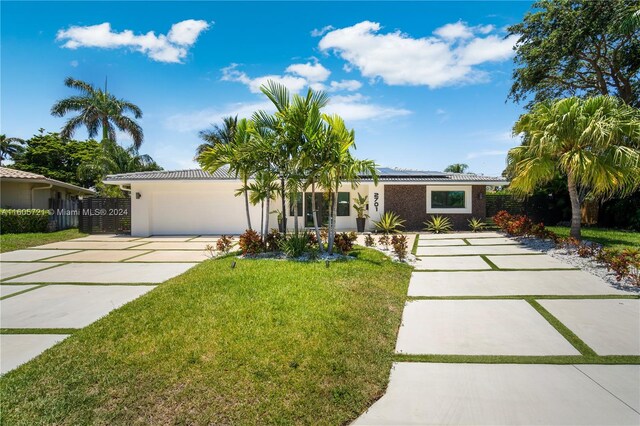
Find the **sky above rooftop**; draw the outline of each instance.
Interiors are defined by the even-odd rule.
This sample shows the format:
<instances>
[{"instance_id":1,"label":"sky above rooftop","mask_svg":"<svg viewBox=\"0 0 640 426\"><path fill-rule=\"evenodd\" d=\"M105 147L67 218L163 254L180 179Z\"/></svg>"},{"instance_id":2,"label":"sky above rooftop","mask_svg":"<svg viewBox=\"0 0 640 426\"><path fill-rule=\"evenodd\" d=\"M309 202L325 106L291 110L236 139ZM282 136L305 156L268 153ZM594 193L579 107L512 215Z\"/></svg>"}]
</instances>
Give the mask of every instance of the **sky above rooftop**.
<instances>
[{"instance_id":1,"label":"sky above rooftop","mask_svg":"<svg viewBox=\"0 0 640 426\"><path fill-rule=\"evenodd\" d=\"M531 6L529 2L309 2L242 2L47 2L1 2L1 95L0 132L27 139L41 128L57 132L66 120L49 115L51 105L59 99L76 93L62 84L68 75L101 86L108 76L109 91L140 106L145 114L140 121L146 136L140 152L148 153L165 169L192 168L195 148L199 143L198 132L228 114L249 117L254 110L270 108L258 87L269 78L282 82L296 93L309 87L328 91L333 99L326 111L339 113L356 132L357 157L374 159L379 165L424 170L441 170L450 163L469 163L471 171L495 176L503 171L506 151L518 142L511 137L511 127L523 108L507 100L511 79L514 37L508 37L504 27L519 21ZM126 135L118 135L121 145L132 143ZM75 138L82 139L87 135L79 131Z\"/></svg>"}]
</instances>

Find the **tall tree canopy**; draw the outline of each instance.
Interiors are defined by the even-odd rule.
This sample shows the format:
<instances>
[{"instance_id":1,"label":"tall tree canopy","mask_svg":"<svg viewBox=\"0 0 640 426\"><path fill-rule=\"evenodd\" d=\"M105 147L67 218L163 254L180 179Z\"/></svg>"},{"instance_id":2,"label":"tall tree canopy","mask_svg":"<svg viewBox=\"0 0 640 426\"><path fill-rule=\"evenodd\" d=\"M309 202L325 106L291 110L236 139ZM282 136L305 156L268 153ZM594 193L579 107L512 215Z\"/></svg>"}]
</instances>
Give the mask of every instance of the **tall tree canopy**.
<instances>
[{"instance_id":1,"label":"tall tree canopy","mask_svg":"<svg viewBox=\"0 0 640 426\"><path fill-rule=\"evenodd\" d=\"M468 164L462 163L455 163L448 166L444 169L444 172L459 173L465 173L469 168Z\"/></svg>"},{"instance_id":2,"label":"tall tree canopy","mask_svg":"<svg viewBox=\"0 0 640 426\"><path fill-rule=\"evenodd\" d=\"M210 128L199 132L199 137L205 142L196 147L196 161L198 156L208 149L213 147L218 144L228 144L234 142L238 123L238 117L227 116L222 118L222 125L214 124Z\"/></svg>"},{"instance_id":3,"label":"tall tree canopy","mask_svg":"<svg viewBox=\"0 0 640 426\"><path fill-rule=\"evenodd\" d=\"M565 176L572 209L571 236L579 239L581 219L579 192L592 194L597 197L631 193L640 186L640 113L637 109L624 104L618 98L610 96L598 96L584 100L576 97L536 104L529 113L522 115L514 127L514 133L524 135L524 144L508 151L507 168L513 177L510 187L515 192L529 194L538 186L556 178L559 173Z\"/></svg>"},{"instance_id":4,"label":"tall tree canopy","mask_svg":"<svg viewBox=\"0 0 640 426\"><path fill-rule=\"evenodd\" d=\"M24 140L14 137L8 137L4 134L0 134L0 166L4 160L8 158L15 159L24 149Z\"/></svg>"},{"instance_id":5,"label":"tall tree canopy","mask_svg":"<svg viewBox=\"0 0 640 426\"><path fill-rule=\"evenodd\" d=\"M134 147L138 150L143 140L143 130L135 120L125 114L130 113L136 119L142 118L142 110L136 105L123 99L119 99L107 91L106 83L103 91L86 82L68 77L65 81L66 86L78 90L80 95L67 97L58 101L51 107L51 115L62 117L71 112L79 113L67 121L60 133L63 138L71 138L78 128L85 127L90 138L95 138L98 134L98 129L102 128L102 140L116 141L116 129L129 134L133 140Z\"/></svg>"},{"instance_id":6,"label":"tall tree canopy","mask_svg":"<svg viewBox=\"0 0 640 426\"><path fill-rule=\"evenodd\" d=\"M529 12L521 23L509 27L509 32L520 36L516 46L515 68L513 74L513 83L509 97L517 102L528 100L532 103L568 96L616 95L629 105L640 106L640 27L636 24L639 0L603 0L599 1L577 0L541 0L533 5L533 11Z\"/></svg>"}]
</instances>

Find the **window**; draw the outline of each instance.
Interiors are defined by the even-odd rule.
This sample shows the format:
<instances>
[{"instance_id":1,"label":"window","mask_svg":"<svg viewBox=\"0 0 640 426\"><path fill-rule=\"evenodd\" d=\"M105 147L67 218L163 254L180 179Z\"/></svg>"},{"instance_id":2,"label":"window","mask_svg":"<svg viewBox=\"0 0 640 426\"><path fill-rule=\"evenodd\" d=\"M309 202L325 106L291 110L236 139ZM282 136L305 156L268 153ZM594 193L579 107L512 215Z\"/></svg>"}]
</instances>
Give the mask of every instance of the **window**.
<instances>
[{"instance_id":1,"label":"window","mask_svg":"<svg viewBox=\"0 0 640 426\"><path fill-rule=\"evenodd\" d=\"M448 186L427 185L426 210L426 214L472 214L472 186Z\"/></svg>"},{"instance_id":2,"label":"window","mask_svg":"<svg viewBox=\"0 0 640 426\"><path fill-rule=\"evenodd\" d=\"M302 217L303 215L303 195L300 191L297 194L297 216ZM289 216L295 216L294 207L294 206L290 199L289 204L290 202L289 211L290 209Z\"/></svg>"},{"instance_id":3,"label":"window","mask_svg":"<svg viewBox=\"0 0 640 426\"><path fill-rule=\"evenodd\" d=\"M339 192L338 197L337 216L350 216L350 192Z\"/></svg>"},{"instance_id":4,"label":"window","mask_svg":"<svg viewBox=\"0 0 640 426\"><path fill-rule=\"evenodd\" d=\"M465 209L465 191L431 191L431 207L435 209L445 209L449 208L454 209Z\"/></svg>"}]
</instances>

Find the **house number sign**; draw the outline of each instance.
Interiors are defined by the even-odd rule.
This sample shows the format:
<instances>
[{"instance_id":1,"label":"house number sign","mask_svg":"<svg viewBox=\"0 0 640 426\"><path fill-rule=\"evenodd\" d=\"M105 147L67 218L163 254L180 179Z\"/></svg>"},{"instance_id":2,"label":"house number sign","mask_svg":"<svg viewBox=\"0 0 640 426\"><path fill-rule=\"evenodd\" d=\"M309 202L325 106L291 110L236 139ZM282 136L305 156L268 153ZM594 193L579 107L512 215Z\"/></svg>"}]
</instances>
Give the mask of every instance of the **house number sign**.
<instances>
[{"instance_id":1,"label":"house number sign","mask_svg":"<svg viewBox=\"0 0 640 426\"><path fill-rule=\"evenodd\" d=\"M375 211L378 212L379 204L378 199L379 201L379 192L378 194L377 192L373 194Z\"/></svg>"}]
</instances>

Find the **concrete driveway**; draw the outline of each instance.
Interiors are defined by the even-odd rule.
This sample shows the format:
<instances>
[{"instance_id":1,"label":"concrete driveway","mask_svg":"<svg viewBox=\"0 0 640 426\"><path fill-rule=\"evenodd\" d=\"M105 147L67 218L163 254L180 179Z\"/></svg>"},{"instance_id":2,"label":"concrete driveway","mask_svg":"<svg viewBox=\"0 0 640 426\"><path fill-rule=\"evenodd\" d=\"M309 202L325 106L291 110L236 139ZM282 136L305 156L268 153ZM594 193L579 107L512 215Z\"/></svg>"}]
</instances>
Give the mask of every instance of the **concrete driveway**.
<instances>
[{"instance_id":1,"label":"concrete driveway","mask_svg":"<svg viewBox=\"0 0 640 426\"><path fill-rule=\"evenodd\" d=\"M411 279L396 346L397 355L386 394L354 423L365 425L533 425L599 425L640 424L640 301L635 293L612 287L600 278L576 269L549 256L526 248L498 233L487 232L482 234L459 233L440 235L419 235L417 254L420 259ZM627 356L625 365L605 365L603 356ZM581 343L570 337L575 334Z\"/></svg>"},{"instance_id":2,"label":"concrete driveway","mask_svg":"<svg viewBox=\"0 0 640 426\"><path fill-rule=\"evenodd\" d=\"M204 250L206 245L215 243L217 236L180 236L139 238L110 235L95 235L86 237L0 254L0 353L0 373L3 374L38 355L76 330L86 326L104 316L111 311L152 290L156 285L180 274L208 258Z\"/></svg>"}]
</instances>

